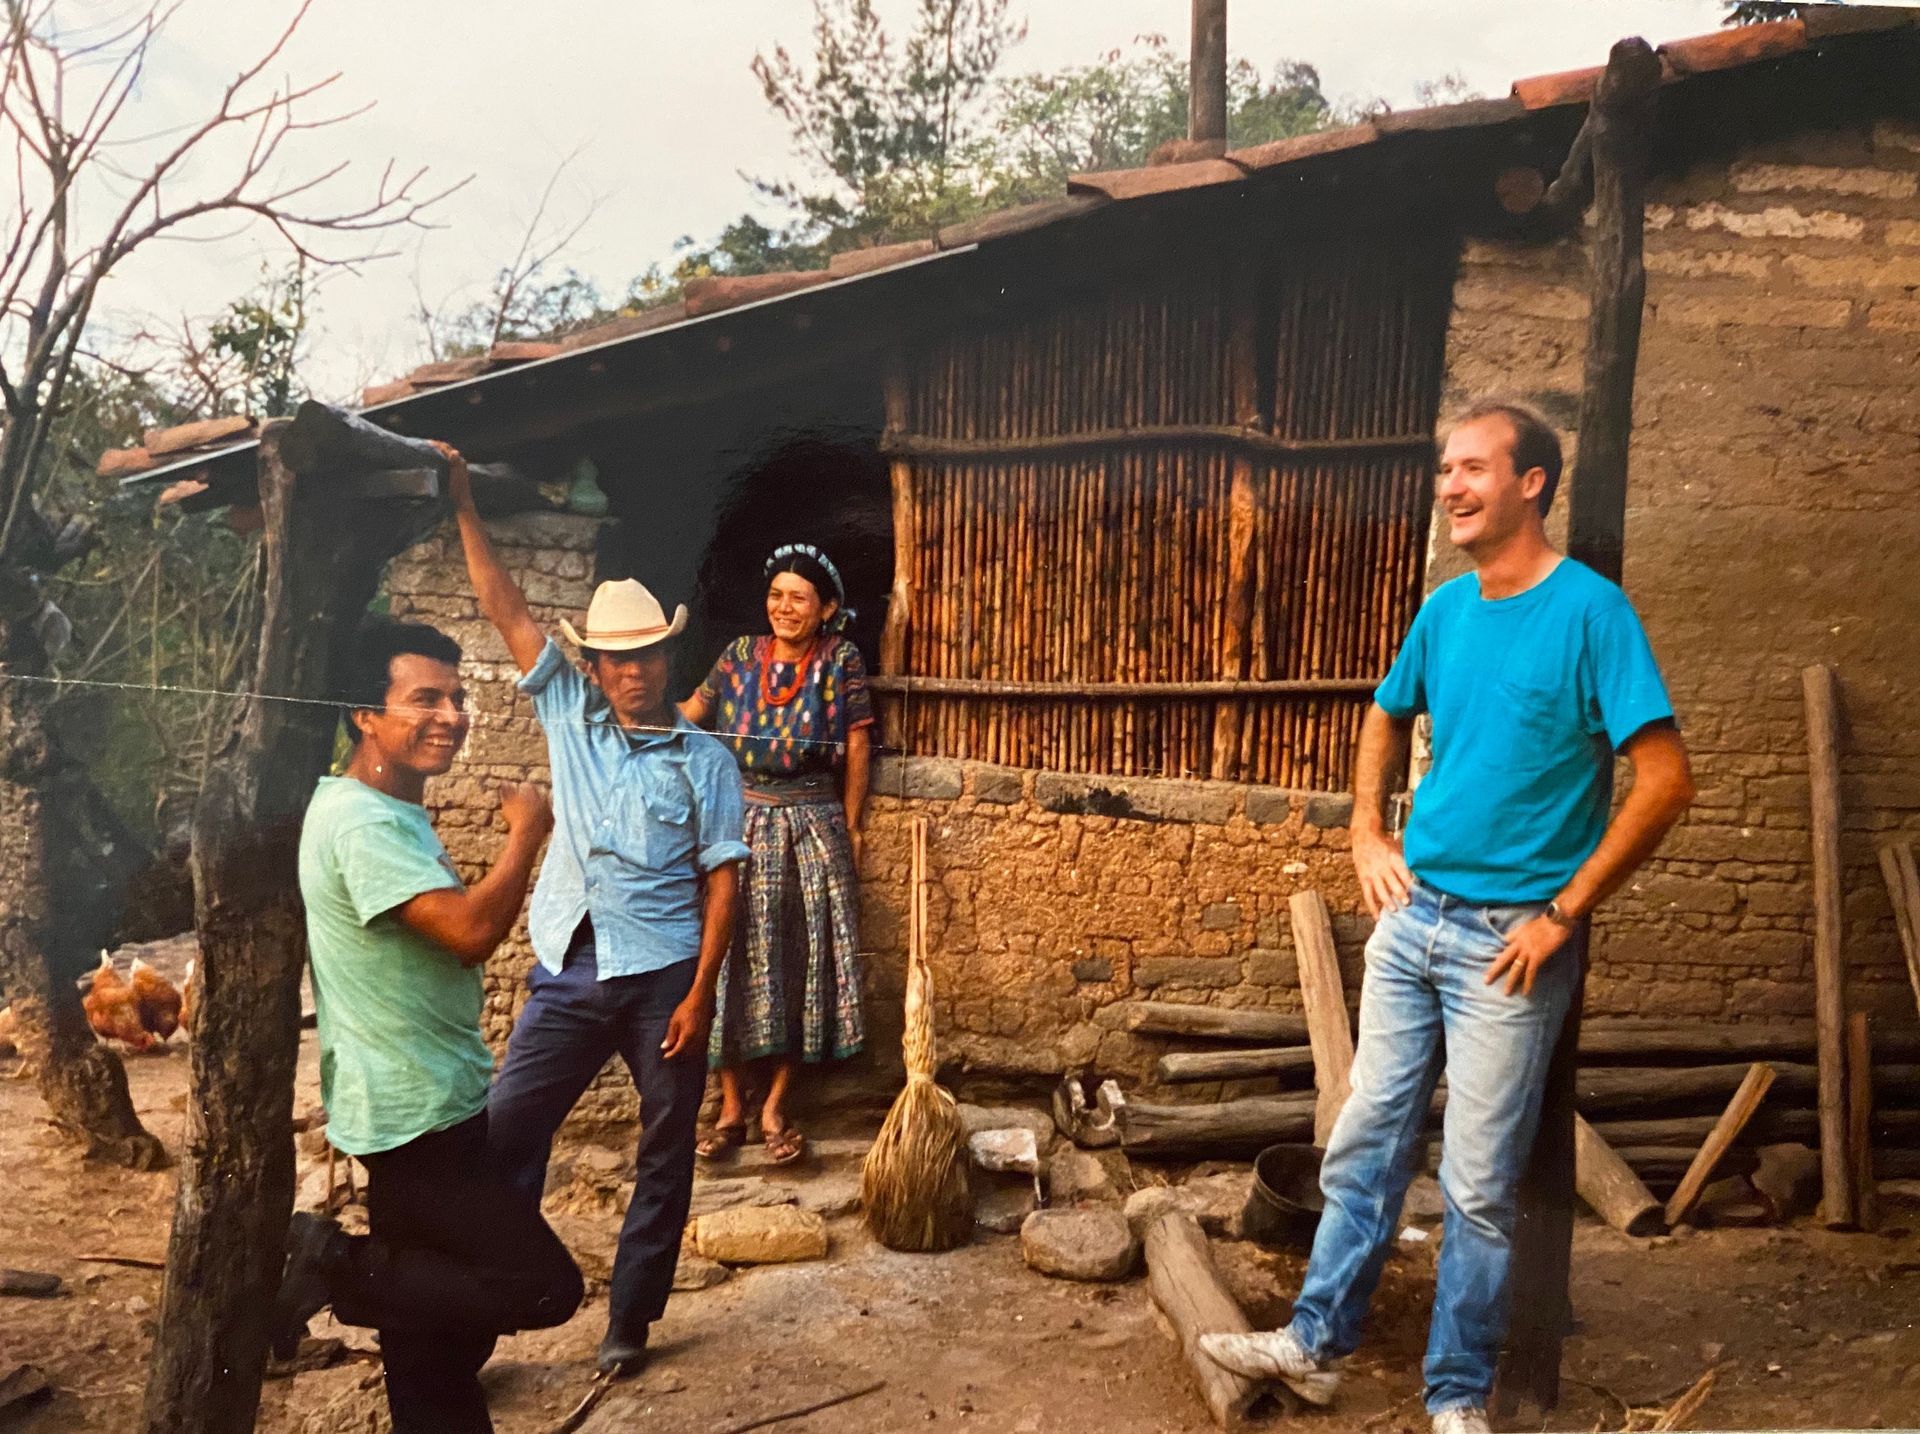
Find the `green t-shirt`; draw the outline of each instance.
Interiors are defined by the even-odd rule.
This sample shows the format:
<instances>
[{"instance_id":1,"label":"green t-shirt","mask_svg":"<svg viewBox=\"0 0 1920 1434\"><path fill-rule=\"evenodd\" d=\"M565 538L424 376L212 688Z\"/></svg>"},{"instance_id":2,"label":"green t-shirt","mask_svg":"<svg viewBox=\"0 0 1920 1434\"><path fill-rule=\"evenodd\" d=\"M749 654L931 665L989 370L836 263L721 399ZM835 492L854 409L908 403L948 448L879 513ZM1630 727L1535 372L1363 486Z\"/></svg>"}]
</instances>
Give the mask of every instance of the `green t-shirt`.
<instances>
[{"instance_id":1,"label":"green t-shirt","mask_svg":"<svg viewBox=\"0 0 1920 1434\"><path fill-rule=\"evenodd\" d=\"M329 1140L340 1151L358 1156L389 1150L477 1115L485 1107L493 1061L478 1027L483 998L483 975L397 921L392 911L422 892L462 885L423 807L387 796L351 778L322 778L304 816L298 872L306 913Z\"/></svg>"}]
</instances>

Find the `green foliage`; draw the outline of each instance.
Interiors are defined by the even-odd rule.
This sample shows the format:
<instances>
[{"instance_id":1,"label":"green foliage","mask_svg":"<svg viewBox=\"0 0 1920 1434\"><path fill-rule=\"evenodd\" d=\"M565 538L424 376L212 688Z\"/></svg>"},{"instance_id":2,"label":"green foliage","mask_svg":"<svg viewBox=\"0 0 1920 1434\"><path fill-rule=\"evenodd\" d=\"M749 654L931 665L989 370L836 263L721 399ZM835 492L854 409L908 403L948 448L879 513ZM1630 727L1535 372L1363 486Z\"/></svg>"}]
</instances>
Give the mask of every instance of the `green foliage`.
<instances>
[{"instance_id":1,"label":"green foliage","mask_svg":"<svg viewBox=\"0 0 1920 1434\"><path fill-rule=\"evenodd\" d=\"M284 274L267 273L259 290L234 302L208 326L206 349L213 359L227 369L229 382L241 411L259 418L291 415L297 400L296 374L307 327L308 278L304 265L296 261Z\"/></svg>"},{"instance_id":2,"label":"green foliage","mask_svg":"<svg viewBox=\"0 0 1920 1434\"><path fill-rule=\"evenodd\" d=\"M1187 58L1174 52L1163 35L1138 39L1132 52L1110 51L1097 63L1049 74L1029 73L1000 82L994 128L993 189L982 198L991 206L1056 195L1071 173L1141 166L1163 144L1186 137L1189 122L1190 78ZM1341 118L1323 93L1317 71L1311 65L1282 60L1266 75L1242 58L1228 66L1228 141L1232 146L1250 146L1317 130Z\"/></svg>"},{"instance_id":3,"label":"green foliage","mask_svg":"<svg viewBox=\"0 0 1920 1434\"><path fill-rule=\"evenodd\" d=\"M547 277L545 264L536 264L517 275L510 267L499 270L486 298L433 325L435 354L444 359L485 353L495 342L540 339L561 335L602 321L614 312L596 282L568 265L557 277Z\"/></svg>"}]
</instances>

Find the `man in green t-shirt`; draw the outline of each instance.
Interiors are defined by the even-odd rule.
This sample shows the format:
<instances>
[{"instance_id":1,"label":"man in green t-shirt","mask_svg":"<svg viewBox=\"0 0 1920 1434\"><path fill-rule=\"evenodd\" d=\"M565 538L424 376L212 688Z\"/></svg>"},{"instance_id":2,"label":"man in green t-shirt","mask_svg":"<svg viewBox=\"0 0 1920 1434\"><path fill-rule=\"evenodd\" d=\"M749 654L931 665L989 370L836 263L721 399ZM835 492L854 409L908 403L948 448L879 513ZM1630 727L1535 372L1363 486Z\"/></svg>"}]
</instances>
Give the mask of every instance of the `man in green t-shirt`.
<instances>
[{"instance_id":1,"label":"man in green t-shirt","mask_svg":"<svg viewBox=\"0 0 1920 1434\"><path fill-rule=\"evenodd\" d=\"M351 668L347 730L353 751L343 776L322 779L305 814L298 876L306 909L329 1141L367 1167L368 1236L348 1237L331 1218L296 1214L275 1315L275 1353L290 1358L313 1313L330 1304L338 1320L378 1330L395 1434L484 1434L492 1428L477 1375L501 1333L560 1324L573 1314L584 1292L579 1271L555 1234L499 1174L488 1153L487 1100L493 1061L478 1027L483 997L481 968L518 916L552 813L542 792L524 784L503 792L507 846L487 877L464 887L422 805L425 781L448 770L469 733L457 643L431 627L381 622L362 632Z\"/></svg>"}]
</instances>

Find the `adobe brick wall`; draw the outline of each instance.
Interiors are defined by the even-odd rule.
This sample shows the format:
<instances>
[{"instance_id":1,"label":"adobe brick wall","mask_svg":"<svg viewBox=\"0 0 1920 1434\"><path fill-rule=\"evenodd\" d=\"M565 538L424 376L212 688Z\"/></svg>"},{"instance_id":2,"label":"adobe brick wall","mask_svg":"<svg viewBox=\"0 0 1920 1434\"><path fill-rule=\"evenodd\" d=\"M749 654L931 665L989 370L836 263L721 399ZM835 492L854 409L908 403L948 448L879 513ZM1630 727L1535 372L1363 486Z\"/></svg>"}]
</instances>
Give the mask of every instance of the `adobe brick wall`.
<instances>
[{"instance_id":1,"label":"adobe brick wall","mask_svg":"<svg viewBox=\"0 0 1920 1434\"><path fill-rule=\"evenodd\" d=\"M1911 1022L1914 1011L1874 852L1890 831L1920 832L1920 577L1920 386L1920 130L1886 123L1871 129L1805 135L1658 182L1646 209L1647 308L1638 375L1624 579L1663 662L1696 763L1700 802L1636 883L1602 913L1590 1011L1705 1017L1804 1016L1812 1012L1810 850L1801 667L1822 660L1837 668L1848 731L1844 747L1846 942L1854 1003ZM1584 252L1574 239L1542 249L1473 242L1463 258L1449 343L1448 403L1494 389L1534 397L1564 422L1573 418L1581 382L1586 312ZM1461 570L1437 539L1434 581Z\"/></svg>"},{"instance_id":2,"label":"adobe brick wall","mask_svg":"<svg viewBox=\"0 0 1920 1434\"><path fill-rule=\"evenodd\" d=\"M1148 1084L1163 1043L1121 1032L1117 1002L1142 998L1227 1007L1301 1009L1287 901L1299 889L1320 889L1332 910L1350 1002L1358 1000L1362 946L1369 931L1348 857L1348 798L1237 784L1054 774L934 758L888 758L877 762L862 890L863 947L868 951L875 1041L897 1040L905 954L911 818L929 817L929 924L941 1061L963 1085L970 1074L1047 1076L1091 1063L1134 1084Z\"/></svg>"}]
</instances>

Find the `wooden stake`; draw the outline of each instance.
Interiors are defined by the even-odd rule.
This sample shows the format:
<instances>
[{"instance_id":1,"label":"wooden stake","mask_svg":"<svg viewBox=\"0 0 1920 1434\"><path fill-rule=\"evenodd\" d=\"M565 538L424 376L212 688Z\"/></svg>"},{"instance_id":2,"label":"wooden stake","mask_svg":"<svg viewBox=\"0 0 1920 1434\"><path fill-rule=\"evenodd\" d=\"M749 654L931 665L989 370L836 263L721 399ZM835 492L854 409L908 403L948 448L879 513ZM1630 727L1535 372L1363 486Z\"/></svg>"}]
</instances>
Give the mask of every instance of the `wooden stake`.
<instances>
[{"instance_id":1,"label":"wooden stake","mask_svg":"<svg viewBox=\"0 0 1920 1434\"><path fill-rule=\"evenodd\" d=\"M1575 1115L1576 1188L1583 1201L1612 1226L1633 1238L1655 1234L1662 1226L1662 1208L1633 1169L1605 1141L1585 1119Z\"/></svg>"},{"instance_id":2,"label":"wooden stake","mask_svg":"<svg viewBox=\"0 0 1920 1434\"><path fill-rule=\"evenodd\" d=\"M1917 1007L1920 1007L1920 868L1916 867L1914 847L1911 843L1894 843L1881 847L1879 858Z\"/></svg>"},{"instance_id":3,"label":"wooden stake","mask_svg":"<svg viewBox=\"0 0 1920 1434\"><path fill-rule=\"evenodd\" d=\"M1162 1216L1149 1227L1144 1242L1149 1293L1175 1333L1196 1391L1215 1422L1225 1430L1245 1429L1263 1394L1263 1386L1229 1371L1206 1355L1198 1345L1201 1334L1250 1331L1251 1325L1214 1266L1203 1231L1191 1215L1176 1212Z\"/></svg>"},{"instance_id":4,"label":"wooden stake","mask_svg":"<svg viewBox=\"0 0 1920 1434\"><path fill-rule=\"evenodd\" d=\"M1354 1054L1352 1031L1327 906L1318 891L1310 890L1293 894L1289 904L1295 950L1314 1061L1317 1099L1314 1126L1316 1144L1324 1146L1339 1112L1350 1092L1349 1078Z\"/></svg>"},{"instance_id":5,"label":"wooden stake","mask_svg":"<svg viewBox=\"0 0 1920 1434\"><path fill-rule=\"evenodd\" d=\"M1815 664L1802 670L1808 738L1816 928L1814 954L1823 1202L1823 1221L1831 1228L1845 1228L1854 1223L1847 1151L1844 1042L1846 968L1844 951L1839 778L1839 715L1835 674L1825 664Z\"/></svg>"},{"instance_id":6,"label":"wooden stake","mask_svg":"<svg viewBox=\"0 0 1920 1434\"><path fill-rule=\"evenodd\" d=\"M1773 1068L1763 1062L1756 1062L1711 1131L1666 1207L1665 1219L1668 1226L1676 1226L1688 1215L1719 1161L1754 1114L1774 1079Z\"/></svg>"},{"instance_id":7,"label":"wooden stake","mask_svg":"<svg viewBox=\"0 0 1920 1434\"><path fill-rule=\"evenodd\" d=\"M1876 1221L1876 1198L1871 1137L1871 1123L1874 1095L1870 1016L1864 1012L1854 1012L1849 1016L1847 1030L1848 1116L1848 1149L1855 1221L1862 1230L1872 1229Z\"/></svg>"}]
</instances>

